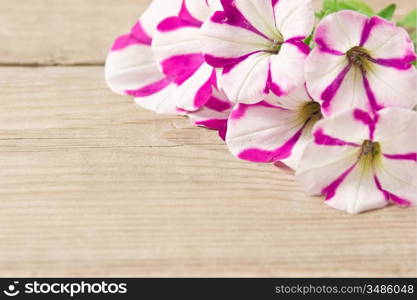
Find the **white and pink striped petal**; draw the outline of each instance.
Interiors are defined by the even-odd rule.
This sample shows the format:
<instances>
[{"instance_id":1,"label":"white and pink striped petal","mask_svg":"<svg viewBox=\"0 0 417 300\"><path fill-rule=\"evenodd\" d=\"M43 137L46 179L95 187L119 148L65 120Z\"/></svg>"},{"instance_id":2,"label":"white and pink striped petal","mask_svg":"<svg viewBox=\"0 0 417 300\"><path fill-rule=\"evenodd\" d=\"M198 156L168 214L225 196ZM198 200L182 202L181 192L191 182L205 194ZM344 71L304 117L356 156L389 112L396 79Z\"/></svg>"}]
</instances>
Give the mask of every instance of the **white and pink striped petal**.
<instances>
[{"instance_id":1,"label":"white and pink striped petal","mask_svg":"<svg viewBox=\"0 0 417 300\"><path fill-rule=\"evenodd\" d=\"M241 159L254 162L273 163L280 161L286 164L293 169L297 168L299 159L303 148L307 141L311 139L311 129L315 122L321 118L320 109L319 105L311 101L304 87L298 89L293 93L286 97L279 98L272 95L265 100L254 104L238 104L233 110L229 118L227 135L226 140L228 147L235 156Z\"/></svg>"},{"instance_id":2,"label":"white and pink striped petal","mask_svg":"<svg viewBox=\"0 0 417 300\"><path fill-rule=\"evenodd\" d=\"M225 140L227 128L227 122L230 114L234 105L230 102L224 92L215 90L212 96L208 102L204 106L198 110L190 113L188 115L194 125L218 131L220 137Z\"/></svg>"},{"instance_id":3,"label":"white and pink striped petal","mask_svg":"<svg viewBox=\"0 0 417 300\"><path fill-rule=\"evenodd\" d=\"M369 18L359 13L352 11L341 11L328 16L319 23L314 38L316 46L307 58L305 70L307 85L310 93L315 100L322 102L324 112L327 116L354 108L375 112L385 107L392 107L413 108L417 102L415 95L417 90L417 71L411 63L416 59L413 44L405 30L379 17Z\"/></svg>"},{"instance_id":4,"label":"white and pink striped petal","mask_svg":"<svg viewBox=\"0 0 417 300\"><path fill-rule=\"evenodd\" d=\"M206 63L202 54L200 31L200 27L211 12L210 3L204 0L184 0L180 10L175 14L165 19L158 25L157 30L152 43L152 48L162 71L169 79L170 77L179 88L173 97L177 104L178 108L188 111L195 111L202 107L211 97L212 89L216 87L216 73L214 69ZM213 6L216 2L212 1Z\"/></svg>"},{"instance_id":5,"label":"white and pink striped petal","mask_svg":"<svg viewBox=\"0 0 417 300\"><path fill-rule=\"evenodd\" d=\"M283 0L278 1L264 0L221 0L223 10L214 12L207 20L202 27L203 43L203 51L207 62L214 67L223 69L223 87L230 100L238 103L253 104L261 101L271 93L281 96L288 95L304 82L304 63L310 49L303 41L312 31L314 15L310 0L299 0L295 1Z\"/></svg>"},{"instance_id":6,"label":"white and pink striped petal","mask_svg":"<svg viewBox=\"0 0 417 300\"><path fill-rule=\"evenodd\" d=\"M391 203L401 206L408 206L416 203L416 176L417 172L416 153L416 112L397 108L387 108L379 111L374 116L364 111L356 109L347 111L327 118L317 123L313 131L314 139L308 143L304 150L296 176L307 193L314 195L325 195L326 203L334 208L352 213L357 213L383 207Z\"/></svg>"},{"instance_id":7,"label":"white and pink striped petal","mask_svg":"<svg viewBox=\"0 0 417 300\"><path fill-rule=\"evenodd\" d=\"M313 6L312 1L308 0L272 0L274 7L274 11L276 27L285 40L289 40L295 37L300 37L303 39L310 35L315 21L314 14L310 13L314 10Z\"/></svg>"},{"instance_id":8,"label":"white and pink striped petal","mask_svg":"<svg viewBox=\"0 0 417 300\"><path fill-rule=\"evenodd\" d=\"M133 28L129 34L123 35L116 39L106 60L105 75L108 86L115 92L121 94L134 96L137 103L158 113L171 114L177 114L175 105L171 99L167 96L168 90L172 91L172 80L164 75L160 72L151 47L152 39L157 25L162 19L178 10L181 4L181 0L173 0L168 3L162 0L154 0Z\"/></svg>"}]
</instances>

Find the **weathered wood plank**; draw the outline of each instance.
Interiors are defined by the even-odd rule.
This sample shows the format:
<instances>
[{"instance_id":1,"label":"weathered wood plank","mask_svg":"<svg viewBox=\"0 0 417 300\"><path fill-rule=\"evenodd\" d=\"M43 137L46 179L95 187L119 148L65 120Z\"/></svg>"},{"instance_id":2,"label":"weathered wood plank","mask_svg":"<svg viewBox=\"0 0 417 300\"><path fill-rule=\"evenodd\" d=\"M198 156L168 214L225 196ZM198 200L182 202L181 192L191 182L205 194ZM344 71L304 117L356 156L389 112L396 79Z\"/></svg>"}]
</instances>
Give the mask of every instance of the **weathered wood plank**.
<instances>
[{"instance_id":1,"label":"weathered wood plank","mask_svg":"<svg viewBox=\"0 0 417 300\"><path fill-rule=\"evenodd\" d=\"M32 64L36 65L77 64L103 64L105 56L115 37L128 31L151 0L73 0L69 1L51 0L37 0L35 4L32 0L2 0L0 4L0 64Z\"/></svg>"},{"instance_id":2,"label":"weathered wood plank","mask_svg":"<svg viewBox=\"0 0 417 300\"><path fill-rule=\"evenodd\" d=\"M32 0L2 0L0 6L0 64L46 65L79 64L103 64L107 51L115 37L127 31L144 9L150 0L74 0L70 1L48 0L37 0L35 4ZM405 14L407 10L417 7L415 1L405 0L395 0L398 5L397 18ZM369 1L375 8L380 9L394 1L390 0L373 0ZM315 0L316 7L320 4L322 0Z\"/></svg>"},{"instance_id":3,"label":"weathered wood plank","mask_svg":"<svg viewBox=\"0 0 417 300\"><path fill-rule=\"evenodd\" d=\"M270 166L246 163L234 159L213 132L191 127L187 119L161 116L135 108L128 99L114 95L104 86L101 67L2 68L0 76L0 276L308 276L416 276L416 209L390 208L356 216L350 216L326 207L320 198L307 198L294 181L293 175Z\"/></svg>"}]
</instances>

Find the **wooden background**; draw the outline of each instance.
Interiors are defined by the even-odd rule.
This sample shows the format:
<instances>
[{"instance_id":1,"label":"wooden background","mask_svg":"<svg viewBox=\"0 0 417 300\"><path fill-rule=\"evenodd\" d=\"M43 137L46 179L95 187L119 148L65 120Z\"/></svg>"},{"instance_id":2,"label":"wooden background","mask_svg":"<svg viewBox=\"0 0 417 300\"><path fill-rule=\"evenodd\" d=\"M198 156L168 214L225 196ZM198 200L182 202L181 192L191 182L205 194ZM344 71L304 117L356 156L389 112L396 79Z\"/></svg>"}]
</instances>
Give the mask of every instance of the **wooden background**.
<instances>
[{"instance_id":1,"label":"wooden background","mask_svg":"<svg viewBox=\"0 0 417 300\"><path fill-rule=\"evenodd\" d=\"M395 207L355 216L339 212L325 206L320 198L307 198L294 181L293 175L269 165L251 164L234 159L215 133L190 126L185 118L161 116L136 108L129 98L112 94L103 83L103 64L106 52L115 36L129 29L149 1L131 0L0 0L0 276L332 276L416 276L416 208L400 209ZM413 0L398 0L401 15L415 4ZM379 8L392 1L375 0L373 4Z\"/></svg>"}]
</instances>

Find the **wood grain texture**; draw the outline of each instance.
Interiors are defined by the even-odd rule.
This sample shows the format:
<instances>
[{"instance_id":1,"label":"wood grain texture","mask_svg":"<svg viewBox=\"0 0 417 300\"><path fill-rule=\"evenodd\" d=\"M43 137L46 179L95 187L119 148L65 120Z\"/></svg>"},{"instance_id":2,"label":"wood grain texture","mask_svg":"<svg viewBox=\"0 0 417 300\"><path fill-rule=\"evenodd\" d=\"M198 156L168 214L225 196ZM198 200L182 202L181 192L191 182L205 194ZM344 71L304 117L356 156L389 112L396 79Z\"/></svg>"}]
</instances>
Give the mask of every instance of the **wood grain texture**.
<instances>
[{"instance_id":1,"label":"wood grain texture","mask_svg":"<svg viewBox=\"0 0 417 300\"><path fill-rule=\"evenodd\" d=\"M69 1L55 0L0 0L0 7L0 64L45 65L69 65L76 64L80 65L103 64L107 52L116 36L127 32L151 0L73 0Z\"/></svg>"},{"instance_id":2,"label":"wood grain texture","mask_svg":"<svg viewBox=\"0 0 417 300\"><path fill-rule=\"evenodd\" d=\"M69 1L55 0L0 0L0 65L20 64L25 65L75 65L103 64L107 51L115 37L126 32L132 25L151 0L73 0ZM369 2L378 10L393 2L398 3L398 8L396 18L401 18L410 9L416 7L416 2L409 0L374 0ZM319 8L322 0L315 0L315 6Z\"/></svg>"},{"instance_id":3,"label":"wood grain texture","mask_svg":"<svg viewBox=\"0 0 417 300\"><path fill-rule=\"evenodd\" d=\"M169 276L353 276L416 276L416 209L389 208L352 217L324 206L322 199L306 197L296 183L292 174L267 165L247 163L234 159L214 132L192 127L186 118L161 116L136 108L128 98L112 94L104 85L102 66L17 67L21 65L46 65L100 64L112 39L131 25L146 1L75 0L68 2L57 0L1 0L2 14L0 20L0 64L17 66L0 68L0 276L152 276L156 277ZM405 5L412 1L397 1Z\"/></svg>"},{"instance_id":4,"label":"wood grain texture","mask_svg":"<svg viewBox=\"0 0 417 300\"><path fill-rule=\"evenodd\" d=\"M161 116L135 108L128 99L112 95L103 84L101 67L90 67L87 73L83 67L66 68L4 68L0 76L1 95L0 118L0 276L411 276L415 275L416 231L415 209L390 208L357 216L350 216L326 207L321 199L304 196L291 174L267 165L251 164L235 160L213 132L191 127L187 119Z\"/></svg>"}]
</instances>

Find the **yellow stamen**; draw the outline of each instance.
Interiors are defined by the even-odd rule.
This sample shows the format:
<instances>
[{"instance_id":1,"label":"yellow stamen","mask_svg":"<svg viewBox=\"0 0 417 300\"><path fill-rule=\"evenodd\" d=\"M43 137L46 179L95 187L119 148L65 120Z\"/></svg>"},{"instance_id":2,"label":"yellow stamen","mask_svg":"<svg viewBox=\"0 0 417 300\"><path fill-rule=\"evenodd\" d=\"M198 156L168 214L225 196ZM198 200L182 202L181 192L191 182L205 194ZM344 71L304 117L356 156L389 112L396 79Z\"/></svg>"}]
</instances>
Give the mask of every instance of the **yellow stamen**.
<instances>
[{"instance_id":1,"label":"yellow stamen","mask_svg":"<svg viewBox=\"0 0 417 300\"><path fill-rule=\"evenodd\" d=\"M311 128L310 129L314 126L316 122L323 118L321 111L321 107L319 103L313 101L309 101L302 105L302 106L299 111L299 114L298 119L301 124L305 124L305 127Z\"/></svg>"},{"instance_id":2,"label":"yellow stamen","mask_svg":"<svg viewBox=\"0 0 417 300\"><path fill-rule=\"evenodd\" d=\"M363 171L365 171L369 170L374 167L379 163L379 161L381 154L381 148L379 143L378 142L374 142L370 140L366 140L362 145L359 156L359 164Z\"/></svg>"},{"instance_id":3,"label":"yellow stamen","mask_svg":"<svg viewBox=\"0 0 417 300\"><path fill-rule=\"evenodd\" d=\"M354 47L348 51L346 55L349 62L354 66L359 68L362 72L366 72L371 67L371 63L373 60L371 56L367 50L365 48L361 47Z\"/></svg>"}]
</instances>

